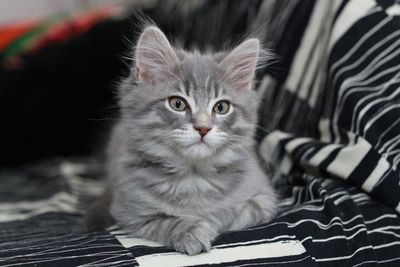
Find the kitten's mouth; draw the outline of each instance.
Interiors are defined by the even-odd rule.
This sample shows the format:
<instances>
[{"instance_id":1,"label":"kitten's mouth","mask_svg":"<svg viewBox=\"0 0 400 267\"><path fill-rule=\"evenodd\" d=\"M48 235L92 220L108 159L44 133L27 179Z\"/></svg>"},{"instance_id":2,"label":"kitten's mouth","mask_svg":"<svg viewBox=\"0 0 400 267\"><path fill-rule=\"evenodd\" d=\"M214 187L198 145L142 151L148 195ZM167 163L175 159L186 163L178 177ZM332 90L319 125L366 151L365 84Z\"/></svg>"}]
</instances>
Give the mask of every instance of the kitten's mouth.
<instances>
[{"instance_id":1,"label":"kitten's mouth","mask_svg":"<svg viewBox=\"0 0 400 267\"><path fill-rule=\"evenodd\" d=\"M208 144L202 139L200 140L199 141L194 144L196 145L203 145L208 146Z\"/></svg>"},{"instance_id":2,"label":"kitten's mouth","mask_svg":"<svg viewBox=\"0 0 400 267\"><path fill-rule=\"evenodd\" d=\"M202 140L196 141L193 145L192 143L192 147L205 148L209 149L210 148L210 144L208 144L204 139L200 139Z\"/></svg>"}]
</instances>

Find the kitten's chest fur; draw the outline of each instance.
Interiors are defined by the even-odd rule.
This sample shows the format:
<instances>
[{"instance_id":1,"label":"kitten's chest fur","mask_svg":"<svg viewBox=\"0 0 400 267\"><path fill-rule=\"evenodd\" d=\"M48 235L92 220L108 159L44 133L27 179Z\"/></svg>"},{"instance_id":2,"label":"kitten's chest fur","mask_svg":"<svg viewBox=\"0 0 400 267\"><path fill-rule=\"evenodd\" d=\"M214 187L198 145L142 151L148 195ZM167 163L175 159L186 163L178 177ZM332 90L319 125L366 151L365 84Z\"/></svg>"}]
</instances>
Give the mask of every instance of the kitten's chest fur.
<instances>
[{"instance_id":1,"label":"kitten's chest fur","mask_svg":"<svg viewBox=\"0 0 400 267\"><path fill-rule=\"evenodd\" d=\"M233 193L240 183L240 176L243 172L244 163L240 166L229 164L222 166L215 162L211 159L202 161L190 162L178 156L165 159L164 160L147 168L147 170L141 169L136 170L139 181L142 175L149 178L145 181L141 181L141 187L151 195L176 207L180 206L185 209L189 208L194 209L198 207L202 209L208 205L212 205L217 201L221 201Z\"/></svg>"}]
</instances>

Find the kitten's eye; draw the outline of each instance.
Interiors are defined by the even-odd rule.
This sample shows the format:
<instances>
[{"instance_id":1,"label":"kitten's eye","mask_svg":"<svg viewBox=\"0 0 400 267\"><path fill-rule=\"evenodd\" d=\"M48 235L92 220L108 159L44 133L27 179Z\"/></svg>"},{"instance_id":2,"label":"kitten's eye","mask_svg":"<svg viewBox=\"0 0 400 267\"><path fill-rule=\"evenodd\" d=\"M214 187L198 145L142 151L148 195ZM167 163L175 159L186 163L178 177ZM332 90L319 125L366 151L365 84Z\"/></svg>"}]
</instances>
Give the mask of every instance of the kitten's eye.
<instances>
[{"instance_id":1,"label":"kitten's eye","mask_svg":"<svg viewBox=\"0 0 400 267\"><path fill-rule=\"evenodd\" d=\"M171 108L177 111L184 111L188 109L188 106L183 98L177 97L172 97L169 99L169 103L171 107Z\"/></svg>"},{"instance_id":2,"label":"kitten's eye","mask_svg":"<svg viewBox=\"0 0 400 267\"><path fill-rule=\"evenodd\" d=\"M229 102L225 100L221 100L216 103L213 109L214 112L218 114L225 114L229 111L230 105L230 103Z\"/></svg>"}]
</instances>

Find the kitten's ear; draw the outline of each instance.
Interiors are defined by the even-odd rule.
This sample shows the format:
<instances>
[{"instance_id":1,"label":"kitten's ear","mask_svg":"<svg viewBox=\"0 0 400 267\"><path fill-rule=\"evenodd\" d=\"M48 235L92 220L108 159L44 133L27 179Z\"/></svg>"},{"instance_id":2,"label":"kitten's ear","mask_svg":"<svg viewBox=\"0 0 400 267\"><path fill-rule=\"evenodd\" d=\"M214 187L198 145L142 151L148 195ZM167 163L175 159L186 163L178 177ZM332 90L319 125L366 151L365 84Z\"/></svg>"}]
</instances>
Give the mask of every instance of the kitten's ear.
<instances>
[{"instance_id":1,"label":"kitten's ear","mask_svg":"<svg viewBox=\"0 0 400 267\"><path fill-rule=\"evenodd\" d=\"M174 77L173 73L171 72L173 67L178 63L178 58L166 37L156 26L150 26L145 29L140 36L136 48L136 74L138 79L153 85Z\"/></svg>"},{"instance_id":2,"label":"kitten's ear","mask_svg":"<svg viewBox=\"0 0 400 267\"><path fill-rule=\"evenodd\" d=\"M243 42L232 51L221 61L219 65L223 72L223 80L230 85L233 89L240 90L251 90L254 76L259 54L259 43L258 39L253 38Z\"/></svg>"}]
</instances>

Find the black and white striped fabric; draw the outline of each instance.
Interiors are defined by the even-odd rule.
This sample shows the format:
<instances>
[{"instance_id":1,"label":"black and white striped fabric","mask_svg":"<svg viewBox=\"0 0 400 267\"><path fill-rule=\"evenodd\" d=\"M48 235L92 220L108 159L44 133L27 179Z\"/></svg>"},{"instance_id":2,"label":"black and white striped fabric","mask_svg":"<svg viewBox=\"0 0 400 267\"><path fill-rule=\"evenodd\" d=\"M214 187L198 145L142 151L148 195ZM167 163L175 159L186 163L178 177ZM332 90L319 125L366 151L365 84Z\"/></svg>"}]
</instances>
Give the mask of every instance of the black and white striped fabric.
<instances>
[{"instance_id":1,"label":"black and white striped fabric","mask_svg":"<svg viewBox=\"0 0 400 267\"><path fill-rule=\"evenodd\" d=\"M27 168L17 171L3 171L0 176L0 193L2 197L0 204L0 266L210 266L246 266L275 265L317 266L322 264L336 266L358 266L371 264L384 263L390 266L397 266L400 259L398 247L400 240L400 220L397 213L392 209L371 199L368 195L342 181L308 176L296 177L302 182L293 187L291 196L281 202L281 215L270 223L240 231L225 233L217 239L209 253L193 256L189 256L178 253L157 243L142 239L131 238L115 225L104 232L83 234L78 231L86 200L98 194L102 185L97 181L82 177L87 175L86 165L63 162L56 162L41 168Z\"/></svg>"},{"instance_id":2,"label":"black and white striped fabric","mask_svg":"<svg viewBox=\"0 0 400 267\"><path fill-rule=\"evenodd\" d=\"M279 104L274 106L273 125L288 132L273 132L266 139L270 147L282 146L285 152L282 168L285 172L290 172L291 164L295 163L308 173L318 173L325 176L341 178L358 187L376 199L385 203L400 212L400 187L399 183L400 151L400 37L400 7L392 1L361 1L353 0L344 4L339 1L332 1L328 4L322 1L317 1L302 40L297 50L287 78L282 86L291 96L281 91L276 99Z\"/></svg>"},{"instance_id":3,"label":"black and white striped fabric","mask_svg":"<svg viewBox=\"0 0 400 267\"><path fill-rule=\"evenodd\" d=\"M193 15L192 29L223 18L248 18L248 25L242 26L243 31L262 28L279 57L279 61L259 73L258 91L263 104L260 113L260 128L257 137L260 142L261 154L265 159L274 158L277 167L273 179L283 193L279 217L267 224L240 231L225 233L218 237L209 253L192 256L182 255L157 243L130 237L115 225L101 233L79 234L79 222L84 211L84 204L101 190L101 183L87 178L88 165L57 161L19 170L3 170L0 174L0 266L217 266L370 266L379 264L387 266L400 266L400 189L399 184L400 134L400 63L400 6L393 1L375 0L278 0L222 1L205 1L192 7L198 14L211 7L218 11L202 18ZM192 39L201 38L201 31L191 34L182 26L182 35ZM231 35L237 34L234 20L225 19L226 27L231 28ZM211 30L209 43L218 43L218 37Z\"/></svg>"}]
</instances>

